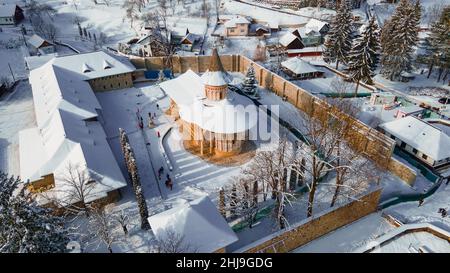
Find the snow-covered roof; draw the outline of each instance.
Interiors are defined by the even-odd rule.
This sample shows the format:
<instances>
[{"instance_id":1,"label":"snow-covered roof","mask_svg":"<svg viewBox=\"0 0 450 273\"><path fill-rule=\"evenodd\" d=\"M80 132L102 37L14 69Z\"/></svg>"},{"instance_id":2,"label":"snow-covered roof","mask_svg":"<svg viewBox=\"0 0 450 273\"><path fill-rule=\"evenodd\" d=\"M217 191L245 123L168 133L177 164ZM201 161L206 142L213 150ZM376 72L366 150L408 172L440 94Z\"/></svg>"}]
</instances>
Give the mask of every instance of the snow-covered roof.
<instances>
[{"instance_id":1,"label":"snow-covered roof","mask_svg":"<svg viewBox=\"0 0 450 273\"><path fill-rule=\"evenodd\" d=\"M209 253L214 252L229 245L238 240L236 235L208 197L203 197L152 216L148 218L152 230L158 240L166 240L168 232L173 232L183 237L183 244L189 245L191 251L195 251L201 253Z\"/></svg>"},{"instance_id":2,"label":"snow-covered roof","mask_svg":"<svg viewBox=\"0 0 450 273\"><path fill-rule=\"evenodd\" d=\"M425 109L421 107L416 105L412 105L410 106L406 106L398 108L398 111L400 111L404 113L414 113L419 112L424 110Z\"/></svg>"},{"instance_id":3,"label":"snow-covered roof","mask_svg":"<svg viewBox=\"0 0 450 273\"><path fill-rule=\"evenodd\" d=\"M318 45L320 46L309 47L305 47L301 49L289 49L288 48L287 53L300 53L317 52L324 52L324 46L322 45Z\"/></svg>"},{"instance_id":4,"label":"snow-covered roof","mask_svg":"<svg viewBox=\"0 0 450 273\"><path fill-rule=\"evenodd\" d=\"M305 28L317 31L318 32L320 32L324 26L325 26L329 23L322 21L318 20L313 18L312 20L311 18L305 26Z\"/></svg>"},{"instance_id":5,"label":"snow-covered roof","mask_svg":"<svg viewBox=\"0 0 450 273\"><path fill-rule=\"evenodd\" d=\"M294 73L296 74L300 74L316 72L320 72L320 70L319 69L298 57L293 57L281 63L281 64L284 68L288 69Z\"/></svg>"},{"instance_id":6,"label":"snow-covered roof","mask_svg":"<svg viewBox=\"0 0 450 273\"><path fill-rule=\"evenodd\" d=\"M379 126L389 133L395 136L409 145L418 150L431 157L435 160L442 160L450 157L450 137L439 129L429 124L424 121L412 116L409 116L382 124Z\"/></svg>"},{"instance_id":7,"label":"snow-covered roof","mask_svg":"<svg viewBox=\"0 0 450 273\"><path fill-rule=\"evenodd\" d=\"M201 77L191 70L188 71L174 79L160 83L160 87L174 100L178 107L180 116L185 121L196 124L202 128L209 131L219 133L232 133L243 132L255 126L257 121L256 112L256 108L252 102L247 98L238 94L228 95L229 97L220 101L211 101L205 98L204 90L205 86ZM244 109L247 105L249 108Z\"/></svg>"},{"instance_id":8,"label":"snow-covered roof","mask_svg":"<svg viewBox=\"0 0 450 273\"><path fill-rule=\"evenodd\" d=\"M214 86L221 86L225 85L231 81L231 79L224 69L219 56L218 53L217 48L213 48L211 57L210 58L209 66L207 71L203 74L201 78L203 83L207 85Z\"/></svg>"},{"instance_id":9,"label":"snow-covered roof","mask_svg":"<svg viewBox=\"0 0 450 273\"><path fill-rule=\"evenodd\" d=\"M225 22L224 26L227 28L231 28L236 27L237 24L250 24L250 20L249 22L245 17L239 16L237 16L231 19L226 22Z\"/></svg>"},{"instance_id":10,"label":"snow-covered roof","mask_svg":"<svg viewBox=\"0 0 450 273\"><path fill-rule=\"evenodd\" d=\"M197 35L196 35L192 33L188 33L181 41L185 41L185 40L193 44L198 38Z\"/></svg>"},{"instance_id":11,"label":"snow-covered roof","mask_svg":"<svg viewBox=\"0 0 450 273\"><path fill-rule=\"evenodd\" d=\"M181 26L174 26L170 28L171 34L173 36L183 37L185 36L189 33L189 29L187 27Z\"/></svg>"},{"instance_id":12,"label":"snow-covered roof","mask_svg":"<svg viewBox=\"0 0 450 273\"><path fill-rule=\"evenodd\" d=\"M49 61L59 55L56 53L51 53L49 54L39 55L35 56L31 56L25 57L25 61L29 70L32 70L37 68L43 65Z\"/></svg>"},{"instance_id":13,"label":"snow-covered roof","mask_svg":"<svg viewBox=\"0 0 450 273\"><path fill-rule=\"evenodd\" d=\"M68 72L72 72L74 77L78 79L85 80L93 79L113 75L133 72L135 68L126 58L122 58L103 51L95 51L97 52L69 55L52 59L52 66L60 68ZM108 62L112 67L109 69L104 69L104 62ZM87 70L91 72L81 73Z\"/></svg>"},{"instance_id":14,"label":"snow-covered roof","mask_svg":"<svg viewBox=\"0 0 450 273\"><path fill-rule=\"evenodd\" d=\"M0 17L11 17L15 15L15 11L17 6L16 4L0 4Z\"/></svg>"},{"instance_id":15,"label":"snow-covered roof","mask_svg":"<svg viewBox=\"0 0 450 273\"><path fill-rule=\"evenodd\" d=\"M49 41L44 39L38 35L34 34L27 42L35 48L40 48L45 42L51 45L53 44Z\"/></svg>"},{"instance_id":16,"label":"snow-covered roof","mask_svg":"<svg viewBox=\"0 0 450 273\"><path fill-rule=\"evenodd\" d=\"M283 46L286 47L294 41L294 40L299 39L299 38L290 32L288 32L279 39L279 43Z\"/></svg>"},{"instance_id":17,"label":"snow-covered roof","mask_svg":"<svg viewBox=\"0 0 450 273\"><path fill-rule=\"evenodd\" d=\"M46 175L53 174L55 179L55 188L47 192L63 202L71 203L68 192L63 190L68 185L62 181L69 165L75 166L89 173L91 177L96 183L89 199L95 200L106 196L108 192L126 186L126 182L119 168L108 143L102 125L97 121L98 113L101 107L87 80L91 78L85 75L93 72L82 73L82 64L89 63L93 71L102 69L95 75L109 76L119 74L132 69L108 54L100 52L91 53L60 57L54 58L42 66L31 71L29 79L32 89L37 127L21 131L19 135L20 163L21 179L35 181ZM111 64L111 68L104 70L103 68L106 63ZM74 56L80 59L74 60ZM78 65L79 69L75 69Z\"/></svg>"},{"instance_id":18,"label":"snow-covered roof","mask_svg":"<svg viewBox=\"0 0 450 273\"><path fill-rule=\"evenodd\" d=\"M310 35L321 36L320 32L314 29L304 28L298 28L297 30L300 35L302 38Z\"/></svg>"}]
</instances>

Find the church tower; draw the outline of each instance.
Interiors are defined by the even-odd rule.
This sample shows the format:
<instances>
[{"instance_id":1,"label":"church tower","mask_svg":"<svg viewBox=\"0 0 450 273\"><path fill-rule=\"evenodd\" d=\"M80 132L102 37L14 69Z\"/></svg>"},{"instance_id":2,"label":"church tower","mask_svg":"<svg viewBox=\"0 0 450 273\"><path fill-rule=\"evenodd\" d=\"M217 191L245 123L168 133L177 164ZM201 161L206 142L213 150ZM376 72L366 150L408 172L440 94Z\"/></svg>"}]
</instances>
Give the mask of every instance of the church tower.
<instances>
[{"instance_id":1,"label":"church tower","mask_svg":"<svg viewBox=\"0 0 450 273\"><path fill-rule=\"evenodd\" d=\"M226 98L228 86L229 78L223 67L216 48L213 48L212 55L210 58L209 68L202 76L202 80L205 86L205 95L207 99L217 101L222 100Z\"/></svg>"}]
</instances>

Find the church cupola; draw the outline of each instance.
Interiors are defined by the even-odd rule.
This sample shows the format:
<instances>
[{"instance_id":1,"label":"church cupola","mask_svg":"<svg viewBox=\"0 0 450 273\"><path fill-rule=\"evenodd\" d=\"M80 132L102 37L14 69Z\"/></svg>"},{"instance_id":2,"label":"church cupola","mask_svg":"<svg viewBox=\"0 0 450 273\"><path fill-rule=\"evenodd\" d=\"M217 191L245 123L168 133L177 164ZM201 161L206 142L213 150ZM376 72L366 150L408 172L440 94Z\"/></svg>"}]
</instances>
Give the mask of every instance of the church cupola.
<instances>
[{"instance_id":1,"label":"church cupola","mask_svg":"<svg viewBox=\"0 0 450 273\"><path fill-rule=\"evenodd\" d=\"M213 100L221 100L225 99L227 94L228 84L230 81L229 76L224 69L220 59L216 48L213 48L212 55L210 59L208 70L201 76L202 80L205 86L205 95L208 99Z\"/></svg>"}]
</instances>

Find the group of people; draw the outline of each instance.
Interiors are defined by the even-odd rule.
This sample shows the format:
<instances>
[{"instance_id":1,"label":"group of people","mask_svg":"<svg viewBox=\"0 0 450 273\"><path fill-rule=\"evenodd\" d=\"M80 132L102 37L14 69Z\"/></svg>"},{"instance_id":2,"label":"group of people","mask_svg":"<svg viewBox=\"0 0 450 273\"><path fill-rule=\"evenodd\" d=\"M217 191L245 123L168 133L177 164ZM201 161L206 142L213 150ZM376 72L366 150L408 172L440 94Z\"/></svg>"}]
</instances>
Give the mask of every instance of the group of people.
<instances>
[{"instance_id":1,"label":"group of people","mask_svg":"<svg viewBox=\"0 0 450 273\"><path fill-rule=\"evenodd\" d=\"M166 187L167 188L171 190L173 189L173 184L172 179L171 179L169 174L167 174L166 177L165 185ZM164 169L162 165L158 171L158 179L161 180L163 173L164 175Z\"/></svg>"}]
</instances>

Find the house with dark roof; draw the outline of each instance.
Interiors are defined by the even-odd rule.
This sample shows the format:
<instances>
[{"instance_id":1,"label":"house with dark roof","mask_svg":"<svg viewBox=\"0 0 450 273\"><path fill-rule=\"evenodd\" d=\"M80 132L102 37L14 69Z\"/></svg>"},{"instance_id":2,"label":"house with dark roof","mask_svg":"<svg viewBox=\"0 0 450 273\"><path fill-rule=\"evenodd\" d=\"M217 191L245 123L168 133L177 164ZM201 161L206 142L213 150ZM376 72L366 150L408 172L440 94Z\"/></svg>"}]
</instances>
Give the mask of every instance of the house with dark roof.
<instances>
[{"instance_id":1,"label":"house with dark roof","mask_svg":"<svg viewBox=\"0 0 450 273\"><path fill-rule=\"evenodd\" d=\"M0 4L0 25L14 25L21 21L24 17L23 13L23 9L18 6L19 5L13 4Z\"/></svg>"}]
</instances>

